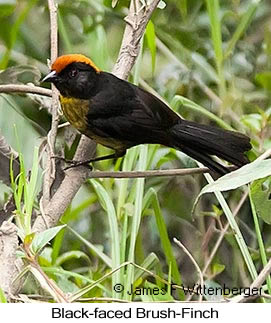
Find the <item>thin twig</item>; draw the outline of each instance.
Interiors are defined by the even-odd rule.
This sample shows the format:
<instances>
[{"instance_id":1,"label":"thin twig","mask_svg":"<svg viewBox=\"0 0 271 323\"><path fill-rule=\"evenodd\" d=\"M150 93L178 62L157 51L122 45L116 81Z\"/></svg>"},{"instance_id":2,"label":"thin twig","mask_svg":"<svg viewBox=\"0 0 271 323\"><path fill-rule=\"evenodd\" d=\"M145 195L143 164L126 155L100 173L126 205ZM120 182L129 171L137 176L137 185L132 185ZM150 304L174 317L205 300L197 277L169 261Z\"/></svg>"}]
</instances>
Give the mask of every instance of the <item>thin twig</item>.
<instances>
[{"instance_id":1,"label":"thin twig","mask_svg":"<svg viewBox=\"0 0 271 323\"><path fill-rule=\"evenodd\" d=\"M229 227L229 223L228 222L220 233L218 240L216 242L215 246L214 246L208 259L206 262L204 267L202 271L202 272L204 276L215 255L222 242L225 235L228 231ZM248 191L246 191L243 195L238 204L236 208L233 213L233 216L236 216L240 209L244 203L248 195Z\"/></svg>"},{"instance_id":2,"label":"thin twig","mask_svg":"<svg viewBox=\"0 0 271 323\"><path fill-rule=\"evenodd\" d=\"M52 95L52 91L48 89L43 88L38 86L34 86L14 84L8 84L4 85L0 85L0 93L19 93L34 94L46 96L51 97Z\"/></svg>"},{"instance_id":3,"label":"thin twig","mask_svg":"<svg viewBox=\"0 0 271 323\"><path fill-rule=\"evenodd\" d=\"M204 282L203 275L198 264L197 263L194 258L189 251L178 239L174 238L173 239L174 243L176 243L188 256L194 265L199 276L201 288L203 289L204 285ZM203 297L202 293L200 293L198 302L202 302Z\"/></svg>"},{"instance_id":4,"label":"thin twig","mask_svg":"<svg viewBox=\"0 0 271 323\"><path fill-rule=\"evenodd\" d=\"M220 234L213 248L209 257L206 262L202 271L203 276L205 275L207 270L212 262L212 261L216 254L223 240L225 235L228 231L230 225L229 222L228 222L220 233ZM240 209L244 203L248 195L248 191L244 193L235 210L234 209L233 216L235 217L238 213ZM188 301L193 297L189 296L187 300ZM197 283L198 285L200 281L198 279Z\"/></svg>"},{"instance_id":5,"label":"thin twig","mask_svg":"<svg viewBox=\"0 0 271 323\"><path fill-rule=\"evenodd\" d=\"M92 178L144 178L148 177L177 176L182 176L198 174L207 173L212 172L207 168L187 168L183 169L174 169L160 170L138 171L99 171L91 172L89 177Z\"/></svg>"},{"instance_id":6,"label":"thin twig","mask_svg":"<svg viewBox=\"0 0 271 323\"><path fill-rule=\"evenodd\" d=\"M52 101L51 105L52 107L51 111L52 117L51 128L48 134L47 138L48 148L47 167L45 171L43 185L43 208L49 203L50 199L50 189L55 177L55 160L51 158L54 154L55 156L54 149L56 140L59 118L58 110L59 104L58 98L59 94L55 86L52 83ZM58 55L58 51L57 34L58 30L57 25L57 7L55 4L54 0L48 0L48 4L50 16L50 27L51 49L51 63L54 62Z\"/></svg>"}]
</instances>

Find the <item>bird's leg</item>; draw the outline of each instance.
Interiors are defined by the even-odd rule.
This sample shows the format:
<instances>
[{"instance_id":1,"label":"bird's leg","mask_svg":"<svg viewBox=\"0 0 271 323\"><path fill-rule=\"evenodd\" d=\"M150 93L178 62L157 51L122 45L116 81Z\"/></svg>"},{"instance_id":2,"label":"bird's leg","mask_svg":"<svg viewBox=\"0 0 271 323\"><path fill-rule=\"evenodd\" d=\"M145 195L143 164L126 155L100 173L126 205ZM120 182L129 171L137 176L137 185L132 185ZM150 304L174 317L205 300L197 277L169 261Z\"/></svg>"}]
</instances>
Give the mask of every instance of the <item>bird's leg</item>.
<instances>
[{"instance_id":1,"label":"bird's leg","mask_svg":"<svg viewBox=\"0 0 271 323\"><path fill-rule=\"evenodd\" d=\"M66 163L72 164L64 169L65 170L75 167L82 166L84 166L91 167L91 169L93 168L88 164L95 162L110 159L117 158L121 157L125 155L126 151L116 151L116 152L112 154L99 157L83 161L65 160L64 158L60 157L60 159L64 159Z\"/></svg>"}]
</instances>

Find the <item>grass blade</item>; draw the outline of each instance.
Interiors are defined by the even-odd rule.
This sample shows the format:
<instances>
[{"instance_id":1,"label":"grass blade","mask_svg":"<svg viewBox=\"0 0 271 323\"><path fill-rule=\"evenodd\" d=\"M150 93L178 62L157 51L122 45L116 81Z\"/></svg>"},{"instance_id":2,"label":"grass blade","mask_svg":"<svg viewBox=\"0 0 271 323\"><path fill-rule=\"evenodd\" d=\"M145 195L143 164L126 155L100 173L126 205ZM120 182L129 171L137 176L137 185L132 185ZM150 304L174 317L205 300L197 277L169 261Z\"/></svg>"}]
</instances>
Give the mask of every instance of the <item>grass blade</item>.
<instances>
[{"instance_id":1,"label":"grass blade","mask_svg":"<svg viewBox=\"0 0 271 323\"><path fill-rule=\"evenodd\" d=\"M94 188L104 209L107 212L110 230L111 241L112 247L111 251L112 257L112 269L119 267L120 263L120 255L119 251L120 243L118 227L117 218L114 206L108 194L102 185L97 181L91 178L90 182ZM120 272L116 271L112 276L112 298L118 298L121 296L115 292L114 287L117 283L120 283Z\"/></svg>"},{"instance_id":2,"label":"grass blade","mask_svg":"<svg viewBox=\"0 0 271 323\"><path fill-rule=\"evenodd\" d=\"M180 275L177 263L173 253L172 247L167 233L167 230L165 222L163 218L156 191L152 188L153 198L152 203L155 215L156 222L160 237L165 256L166 257L169 268L171 268L172 276L175 284L181 285L182 283L181 275ZM181 290L179 290L179 296L181 300L184 300L184 292Z\"/></svg>"},{"instance_id":3,"label":"grass blade","mask_svg":"<svg viewBox=\"0 0 271 323\"><path fill-rule=\"evenodd\" d=\"M224 56L224 60L226 60L232 53L236 44L245 32L254 16L256 12L258 6L260 2L260 0L255 0L254 2L253 0L249 7L243 15L236 29L225 50Z\"/></svg>"},{"instance_id":4,"label":"grass blade","mask_svg":"<svg viewBox=\"0 0 271 323\"><path fill-rule=\"evenodd\" d=\"M143 178L138 178L136 181L135 207L135 210L132 219L131 229L130 242L128 257L128 262L134 262L135 256L135 252L136 240L141 218L143 202L144 191L144 187L145 179ZM147 145L141 145L138 147L139 151L139 161L138 170L145 170L147 165L147 159L148 149ZM133 284L134 278L134 266L129 265L127 269L127 274L126 281L124 287L124 294L128 296L127 292L130 288L131 284ZM132 295L129 295L129 299L130 299Z\"/></svg>"},{"instance_id":5,"label":"grass blade","mask_svg":"<svg viewBox=\"0 0 271 323\"><path fill-rule=\"evenodd\" d=\"M226 86L223 68L223 52L222 41L221 30L220 15L220 11L219 0L206 0L206 3L209 16L210 20L211 33L212 41L215 55L215 59L219 80L219 88L220 96L222 97L225 95L226 91Z\"/></svg>"},{"instance_id":6,"label":"grass blade","mask_svg":"<svg viewBox=\"0 0 271 323\"><path fill-rule=\"evenodd\" d=\"M260 253L261 258L263 266L265 266L267 263L267 257L263 240L261 232L257 214L255 206L253 200L251 192L251 190L249 187L249 196L251 208L252 213L255 227L255 230L258 242ZM268 275L266 281L267 281L268 291L271 296L271 280L270 275Z\"/></svg>"},{"instance_id":7,"label":"grass blade","mask_svg":"<svg viewBox=\"0 0 271 323\"><path fill-rule=\"evenodd\" d=\"M221 192L217 191L213 191L222 208L233 232L235 238L239 247L243 257L246 264L252 280L254 280L258 277L257 271L254 264L245 241L236 221L226 201ZM210 174L204 174L204 175L209 184L210 183L214 182L214 181Z\"/></svg>"}]
</instances>

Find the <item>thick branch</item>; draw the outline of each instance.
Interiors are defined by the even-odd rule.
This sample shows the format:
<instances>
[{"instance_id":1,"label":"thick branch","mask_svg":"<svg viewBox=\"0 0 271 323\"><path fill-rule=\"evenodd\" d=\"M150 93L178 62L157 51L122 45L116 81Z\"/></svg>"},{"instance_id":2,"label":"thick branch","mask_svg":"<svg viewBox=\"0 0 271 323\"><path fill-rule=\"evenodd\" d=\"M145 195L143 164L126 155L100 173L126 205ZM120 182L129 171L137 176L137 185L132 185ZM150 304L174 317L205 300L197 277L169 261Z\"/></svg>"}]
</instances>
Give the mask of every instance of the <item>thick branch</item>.
<instances>
[{"instance_id":1,"label":"thick branch","mask_svg":"<svg viewBox=\"0 0 271 323\"><path fill-rule=\"evenodd\" d=\"M129 14L126 18L127 25L125 29L121 47L118 58L113 70L113 73L120 78L127 79L130 72L132 68L139 53L140 47L140 41L145 31L147 24L149 21L153 12L157 6L160 0L153 0L151 4L145 7L138 12L139 8L135 8L135 1L131 1Z\"/></svg>"},{"instance_id":2,"label":"thick branch","mask_svg":"<svg viewBox=\"0 0 271 323\"><path fill-rule=\"evenodd\" d=\"M17 230L16 226L12 223L5 221L0 228L0 285L2 289L5 293L8 298L13 292L12 287L12 282L14 278L17 271L16 264L16 253L18 246L18 241Z\"/></svg>"},{"instance_id":3,"label":"thick branch","mask_svg":"<svg viewBox=\"0 0 271 323\"><path fill-rule=\"evenodd\" d=\"M48 227L52 227L56 225L60 217L65 211L68 206L72 201L75 195L81 186L89 176L89 170L83 166L84 167L72 168L66 172L66 175L63 181L43 211L43 215L38 216L34 224L33 231L39 232L43 231L48 224ZM95 153L96 147L95 143L88 138L82 135L82 138L77 149L75 160L83 160L87 158L87 156L93 156ZM46 224L43 217L43 216L46 216Z\"/></svg>"}]
</instances>

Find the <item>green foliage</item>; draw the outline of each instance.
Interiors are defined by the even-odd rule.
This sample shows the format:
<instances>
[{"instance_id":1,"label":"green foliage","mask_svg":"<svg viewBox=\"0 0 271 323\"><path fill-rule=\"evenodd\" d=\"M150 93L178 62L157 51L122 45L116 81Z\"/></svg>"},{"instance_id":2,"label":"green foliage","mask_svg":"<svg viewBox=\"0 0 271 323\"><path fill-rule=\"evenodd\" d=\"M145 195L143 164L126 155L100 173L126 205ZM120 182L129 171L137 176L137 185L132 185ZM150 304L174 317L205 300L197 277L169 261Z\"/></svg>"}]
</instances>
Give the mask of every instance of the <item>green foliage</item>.
<instances>
[{"instance_id":1,"label":"green foliage","mask_svg":"<svg viewBox=\"0 0 271 323\"><path fill-rule=\"evenodd\" d=\"M7 303L7 301L4 293L1 287L0 288L0 303Z\"/></svg>"},{"instance_id":2,"label":"green foliage","mask_svg":"<svg viewBox=\"0 0 271 323\"><path fill-rule=\"evenodd\" d=\"M157 227L161 241L162 246L166 257L169 268L172 268L172 277L173 279L175 284L181 285L182 283L181 277L179 272L177 263L173 253L172 247L167 232L166 225L163 218L157 194L153 189L149 189L151 190L152 198L152 203L154 211ZM184 300L184 293L180 291L180 298Z\"/></svg>"},{"instance_id":3,"label":"green foliage","mask_svg":"<svg viewBox=\"0 0 271 323\"><path fill-rule=\"evenodd\" d=\"M270 225L271 223L271 216L270 212L271 202L270 196L271 192L270 183L270 177L266 178L264 178L254 181L251 185L251 198L255 207L255 209L259 217L264 221Z\"/></svg>"},{"instance_id":4,"label":"green foliage","mask_svg":"<svg viewBox=\"0 0 271 323\"><path fill-rule=\"evenodd\" d=\"M130 179L89 179L82 187L62 217L59 225L40 233L33 233L32 225L36 214L42 214L39 201L42 178L39 161L43 137L49 132L51 119L46 107L50 106L50 101L39 96L7 94L0 93L0 129L7 140L20 154L20 175L15 179L11 170L11 188L16 207L15 219L25 250L19 254L29 261L30 267L25 268L21 276L30 271L37 281L37 285L27 280L21 293L48 295L55 301L59 301L57 292L48 284L41 272L48 276L64 293L70 293L70 301L100 298L142 301L168 301L185 299L181 289L171 295L126 295L130 287L160 289L172 282L186 286L199 280L196 269L172 241L175 236L185 244L203 272L206 287L242 286L256 278L262 267L266 264L270 247L270 160L258 160L215 181L207 174L208 186L202 175L179 177L165 177ZM143 45L131 78L135 82L161 97L185 118L207 124L215 124L223 128L247 133L252 139L253 149L248 155L252 161L271 148L270 115L271 32L268 24L271 7L269 1L169 0L154 12L145 32ZM49 29L49 14L46 1L7 0L0 3L1 30L0 38L0 84L37 82L41 75L48 71L46 60L50 57ZM90 56L100 68L110 71L115 63L122 38L129 1L76 1L64 0L59 2L58 12L59 36L59 54L79 52ZM155 145L131 148L123 159L96 163L93 167L99 170L123 171L191 167L193 161L179 151ZM228 221L230 225L207 269L203 270ZM68 137L67 131L60 128L56 148L63 147ZM1 184L0 205L6 202L10 188ZM249 198L238 208L244 190L242 186L250 183ZM224 296L203 295L207 301L221 301ZM194 220L190 215L197 196L202 196L197 205ZM97 155L106 154L107 148L98 146ZM113 288L117 284L123 284L123 292L119 293ZM271 281L267 277L267 291L271 294ZM30 262L37 261L40 267L38 272ZM14 135L13 124L17 125L18 139ZM6 301L0 288L0 302ZM78 137L72 145L77 146Z\"/></svg>"},{"instance_id":5,"label":"green foliage","mask_svg":"<svg viewBox=\"0 0 271 323\"><path fill-rule=\"evenodd\" d=\"M61 225L63 226L57 226L46 230L40 233L35 234L33 239L32 242L31 246L34 253L35 254L39 253L58 233L59 231L65 227L65 225Z\"/></svg>"},{"instance_id":6,"label":"green foliage","mask_svg":"<svg viewBox=\"0 0 271 323\"><path fill-rule=\"evenodd\" d=\"M155 34L155 28L153 23L151 22L153 21L149 21L149 22L146 29L145 36L147 40L147 43L151 53L152 63L152 72L154 72L155 68L156 55L156 51Z\"/></svg>"},{"instance_id":7,"label":"green foliage","mask_svg":"<svg viewBox=\"0 0 271 323\"><path fill-rule=\"evenodd\" d=\"M269 71L264 71L266 72L259 73L256 75L255 80L264 88L270 91L271 89L271 72Z\"/></svg>"},{"instance_id":8,"label":"green foliage","mask_svg":"<svg viewBox=\"0 0 271 323\"><path fill-rule=\"evenodd\" d=\"M20 173L16 179L14 179L13 172L10 168L11 186L13 193L14 199L16 207L17 216L16 220L20 231L19 232L20 237L23 239L32 232L31 227L31 221L33 209L38 187L38 150L37 146L34 150L33 161L33 165L31 170L31 174L29 180L28 178L24 164L22 154L19 154L20 166Z\"/></svg>"},{"instance_id":9,"label":"green foliage","mask_svg":"<svg viewBox=\"0 0 271 323\"><path fill-rule=\"evenodd\" d=\"M221 177L218 180L207 185L202 189L198 197L206 193L209 193L217 191L225 191L235 189L239 187L249 183L255 180L263 178L270 175L271 171L271 159L267 160L256 160L240 168L239 169Z\"/></svg>"},{"instance_id":10,"label":"green foliage","mask_svg":"<svg viewBox=\"0 0 271 323\"><path fill-rule=\"evenodd\" d=\"M219 85L220 96L222 97L225 95L226 89L225 79L223 66L224 54L223 56L222 37L221 28L220 7L219 0L206 0L206 2L208 13L210 18L211 32L212 41L214 49L215 59L218 77L219 79L218 87Z\"/></svg>"}]
</instances>

